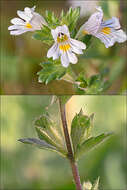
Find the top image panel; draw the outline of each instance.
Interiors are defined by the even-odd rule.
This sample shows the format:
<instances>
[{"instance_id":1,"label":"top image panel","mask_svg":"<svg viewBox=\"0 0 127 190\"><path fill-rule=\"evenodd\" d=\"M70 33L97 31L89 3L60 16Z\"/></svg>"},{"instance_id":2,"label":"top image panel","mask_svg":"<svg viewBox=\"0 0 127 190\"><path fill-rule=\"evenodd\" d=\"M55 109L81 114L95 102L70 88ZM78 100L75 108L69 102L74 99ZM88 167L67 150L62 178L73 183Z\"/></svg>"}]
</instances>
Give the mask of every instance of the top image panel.
<instances>
[{"instance_id":1,"label":"top image panel","mask_svg":"<svg viewBox=\"0 0 127 190\"><path fill-rule=\"evenodd\" d=\"M33 1L24 0L18 1L9 1L3 0L1 3L1 10L0 14L1 18L0 26L1 30L0 35L1 57L1 83L0 94L4 95L31 94L39 94L37 95L46 94L66 95L73 94L91 95L102 94L126 94L127 90L127 69L126 71L127 64L126 60L127 30L126 13L127 5L127 1L78 1L74 0L58 1Z\"/></svg>"}]
</instances>

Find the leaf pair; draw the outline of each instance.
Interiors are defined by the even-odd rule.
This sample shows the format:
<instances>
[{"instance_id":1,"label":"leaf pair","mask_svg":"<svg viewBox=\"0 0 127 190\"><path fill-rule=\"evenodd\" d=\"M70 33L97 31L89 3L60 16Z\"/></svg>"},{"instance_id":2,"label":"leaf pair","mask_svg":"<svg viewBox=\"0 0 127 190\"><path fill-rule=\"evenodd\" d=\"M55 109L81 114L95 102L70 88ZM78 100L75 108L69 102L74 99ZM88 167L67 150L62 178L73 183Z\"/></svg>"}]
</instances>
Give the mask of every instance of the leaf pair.
<instances>
[{"instance_id":1,"label":"leaf pair","mask_svg":"<svg viewBox=\"0 0 127 190\"><path fill-rule=\"evenodd\" d=\"M82 109L79 113L80 114L75 114L77 115L73 118L71 126L71 137L73 146L74 156L76 160L82 156L82 155L86 153L90 150L94 148L99 144L105 140L105 139L111 135L110 133L106 134L104 134L104 133L98 136L94 137L92 137L91 131L93 126L92 121L93 123L93 113L92 115L88 117L89 116L83 115Z\"/></svg>"},{"instance_id":2,"label":"leaf pair","mask_svg":"<svg viewBox=\"0 0 127 190\"><path fill-rule=\"evenodd\" d=\"M93 118L93 114L89 116L83 114L82 110L73 118L71 126L71 132L70 136L72 144L74 159L76 160L80 158L81 156L97 146L99 144L105 140L105 139L111 135L111 133L103 133L95 137L92 136ZM54 151L58 153L62 156L68 158L68 154L65 142L63 138L59 132L58 132L55 124L50 118L49 114L47 113L39 117L41 118L36 119L34 123L37 134L39 138L39 139L34 138L30 138L20 139L18 140L24 143L30 144L39 148L44 149L50 150ZM64 97L58 97L62 99L61 100L62 104L64 104L69 100L70 96L66 96Z\"/></svg>"}]
</instances>

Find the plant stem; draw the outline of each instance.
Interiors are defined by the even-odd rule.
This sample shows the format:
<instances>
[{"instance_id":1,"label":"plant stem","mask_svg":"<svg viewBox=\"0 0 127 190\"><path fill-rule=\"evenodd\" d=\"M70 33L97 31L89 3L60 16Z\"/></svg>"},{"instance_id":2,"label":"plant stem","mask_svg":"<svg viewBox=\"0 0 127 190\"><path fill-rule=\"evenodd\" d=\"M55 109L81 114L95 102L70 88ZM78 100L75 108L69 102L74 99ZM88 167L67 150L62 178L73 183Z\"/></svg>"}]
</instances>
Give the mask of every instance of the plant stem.
<instances>
[{"instance_id":1,"label":"plant stem","mask_svg":"<svg viewBox=\"0 0 127 190\"><path fill-rule=\"evenodd\" d=\"M72 167L72 172L76 187L77 190L82 190L82 186L80 180L80 178L78 170L77 165L74 158L72 147L70 138L67 125L66 117L65 104L62 104L61 99L59 96L59 102L61 117L63 128L65 139L68 152L68 157L70 161L71 169Z\"/></svg>"}]
</instances>

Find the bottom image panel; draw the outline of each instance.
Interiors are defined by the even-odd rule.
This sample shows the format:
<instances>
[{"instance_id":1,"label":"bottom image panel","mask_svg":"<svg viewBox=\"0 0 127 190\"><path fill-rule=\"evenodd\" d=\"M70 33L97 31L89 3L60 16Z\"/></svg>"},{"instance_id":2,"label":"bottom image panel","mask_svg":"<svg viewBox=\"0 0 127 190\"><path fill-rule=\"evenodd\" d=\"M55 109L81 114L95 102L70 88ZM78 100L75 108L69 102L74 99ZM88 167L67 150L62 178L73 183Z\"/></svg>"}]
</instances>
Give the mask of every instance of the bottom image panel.
<instances>
[{"instance_id":1,"label":"bottom image panel","mask_svg":"<svg viewBox=\"0 0 127 190\"><path fill-rule=\"evenodd\" d=\"M73 189L82 190L114 190L118 189L121 190L126 189L126 175L127 167L125 158L126 152L126 97L124 96L42 96L1 96L1 180L0 189L17 190L25 189L26 190L75 190Z\"/></svg>"}]
</instances>

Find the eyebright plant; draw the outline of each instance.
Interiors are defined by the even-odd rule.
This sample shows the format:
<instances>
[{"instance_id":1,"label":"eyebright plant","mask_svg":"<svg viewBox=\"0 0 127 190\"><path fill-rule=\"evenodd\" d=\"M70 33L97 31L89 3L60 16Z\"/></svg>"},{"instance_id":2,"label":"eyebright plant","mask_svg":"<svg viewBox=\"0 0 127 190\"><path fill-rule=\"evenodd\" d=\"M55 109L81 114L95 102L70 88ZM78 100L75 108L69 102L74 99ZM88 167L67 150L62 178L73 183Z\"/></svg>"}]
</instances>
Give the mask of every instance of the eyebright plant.
<instances>
[{"instance_id":1,"label":"eyebright plant","mask_svg":"<svg viewBox=\"0 0 127 190\"><path fill-rule=\"evenodd\" d=\"M59 107L61 118L62 126L62 130L60 131L61 128L55 124L55 121L51 120L51 116L50 115L47 111L34 121L35 130L36 130L38 137L39 138L27 138L19 139L20 142L32 145L38 148L53 151L57 153L65 158L69 160L72 170L72 172L76 187L77 190L99 190L99 177L93 184L90 182L84 182L82 186L77 166L77 162L81 156L85 155L89 151L97 147L98 145L111 136L111 133L104 133L97 135L99 136L94 136L92 135L93 123L94 114L89 115L85 115L81 108L80 112L75 115L72 121L71 126L71 131L69 135L68 129L69 127L67 123L65 106L67 102L70 98L70 96L58 96L60 97L55 97L50 105L52 105L55 103L59 103Z\"/></svg>"},{"instance_id":2,"label":"eyebright plant","mask_svg":"<svg viewBox=\"0 0 127 190\"><path fill-rule=\"evenodd\" d=\"M80 8L78 7L74 9L70 8L66 14L63 9L58 19L53 12L46 10L44 17L35 12L35 6L32 8L25 7L24 11L17 11L17 15L21 18L15 18L10 21L13 25L8 27L11 35L19 35L24 33L30 31L34 32L33 38L41 41L49 46L49 50L47 52L47 56L44 58L45 62L41 63L42 70L37 73L39 75L38 82L47 84L53 80L65 79L67 74L71 76L71 82L74 86L76 94L98 94L106 90L112 84L107 80L105 80L105 76L100 73L86 78L84 73L80 73L78 77L73 68L73 64L78 63L78 59L77 55L85 54L92 41L94 37L98 38L104 44L106 48L113 46L116 42L121 43L127 41L127 36L125 32L121 28L120 23L118 18L114 17L106 21L103 20L103 11L101 7L97 7L95 13L92 14L88 20L88 21L78 28L77 22L80 17ZM109 75L107 71L106 76ZM106 71L102 71L103 73Z\"/></svg>"}]
</instances>

